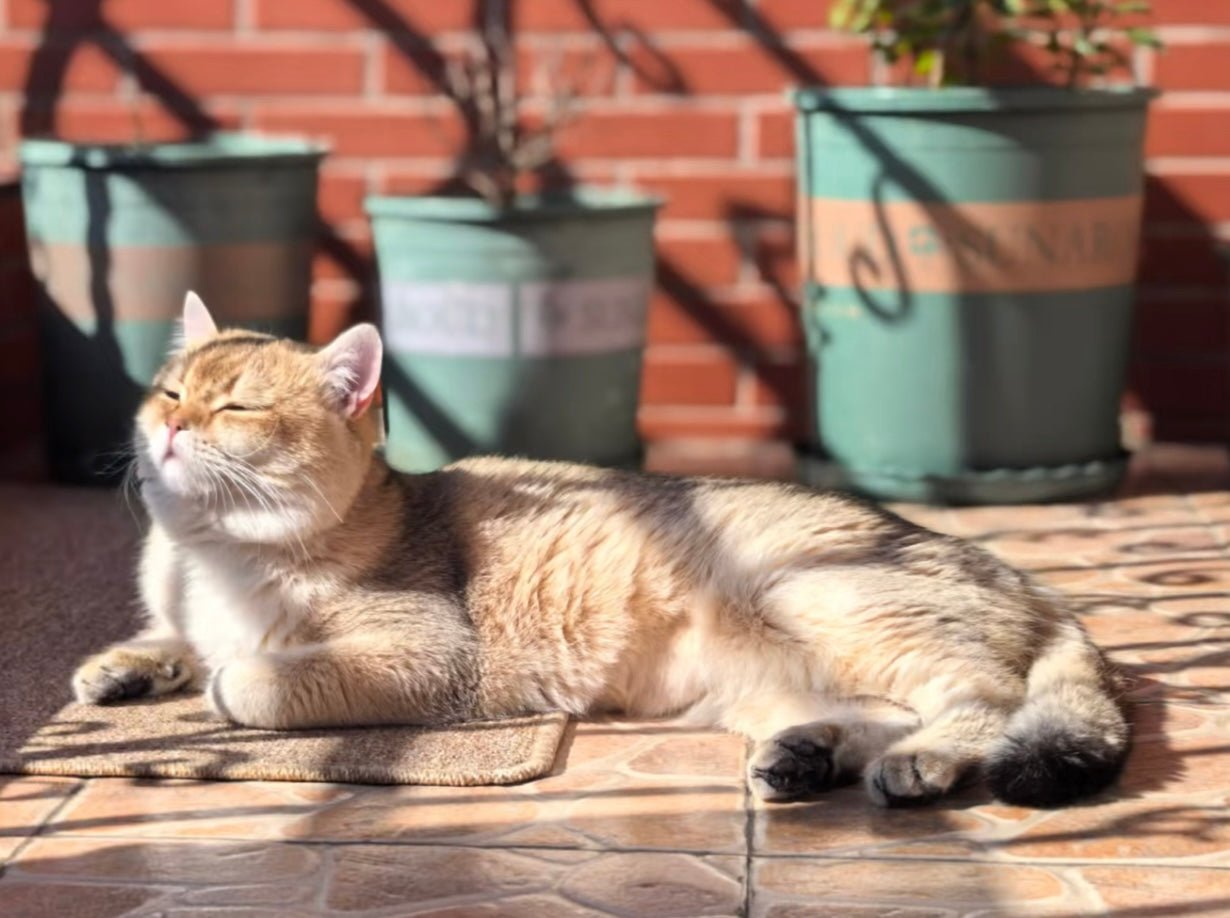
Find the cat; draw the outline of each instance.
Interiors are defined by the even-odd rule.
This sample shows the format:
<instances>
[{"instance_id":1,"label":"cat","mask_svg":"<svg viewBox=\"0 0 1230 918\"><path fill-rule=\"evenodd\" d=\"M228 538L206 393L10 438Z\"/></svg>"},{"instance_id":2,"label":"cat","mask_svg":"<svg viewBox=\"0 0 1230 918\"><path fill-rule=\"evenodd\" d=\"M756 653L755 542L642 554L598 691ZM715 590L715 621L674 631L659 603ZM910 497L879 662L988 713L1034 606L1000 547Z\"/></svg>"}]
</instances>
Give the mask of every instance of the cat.
<instances>
[{"instance_id":1,"label":"cat","mask_svg":"<svg viewBox=\"0 0 1230 918\"><path fill-rule=\"evenodd\" d=\"M136 417L135 468L151 522L140 564L140 587L149 623L139 634L83 662L72 679L76 699L92 704L201 688L217 714L238 724L276 729L383 724L433 724L555 710L582 716L606 711L651 718L677 715L744 734L751 742L746 776L752 793L766 801L796 800L860 778L876 805L926 803L980 776L1005 803L1060 806L1113 784L1129 751L1131 730L1120 678L1058 598L972 543L929 531L865 501L784 483L651 475L572 464L489 457L466 459L427 474L397 474L381 459L375 399L383 356L374 326L356 325L320 349L247 331L218 329L203 301L189 293L183 308L181 343L162 368Z\"/></svg>"}]
</instances>

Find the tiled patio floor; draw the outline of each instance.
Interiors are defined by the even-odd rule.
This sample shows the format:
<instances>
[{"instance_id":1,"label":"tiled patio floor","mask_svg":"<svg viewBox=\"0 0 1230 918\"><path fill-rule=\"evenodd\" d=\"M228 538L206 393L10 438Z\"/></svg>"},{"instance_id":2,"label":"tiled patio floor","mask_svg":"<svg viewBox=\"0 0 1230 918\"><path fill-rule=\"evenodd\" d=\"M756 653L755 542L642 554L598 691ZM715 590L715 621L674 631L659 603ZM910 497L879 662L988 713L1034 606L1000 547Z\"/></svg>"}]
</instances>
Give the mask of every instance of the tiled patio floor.
<instances>
[{"instance_id":1,"label":"tiled patio floor","mask_svg":"<svg viewBox=\"0 0 1230 918\"><path fill-rule=\"evenodd\" d=\"M764 807L750 803L741 779L743 746L736 738L661 724L589 723L573 727L554 776L522 787L473 789L25 778L0 779L0 917L11 918L214 915L235 918L288 918L301 915L564 916L992 916L1033 915L1230 916L1230 482L1223 455L1177 451L1147 456L1124 499L1092 505L950 510L906 507L905 513L939 529L969 536L1068 592L1103 645L1136 676L1137 746L1118 790L1086 805L1051 813L1001 806L974 790L930 808L895 812L873 809L856 788L836 792L815 803Z\"/></svg>"}]
</instances>

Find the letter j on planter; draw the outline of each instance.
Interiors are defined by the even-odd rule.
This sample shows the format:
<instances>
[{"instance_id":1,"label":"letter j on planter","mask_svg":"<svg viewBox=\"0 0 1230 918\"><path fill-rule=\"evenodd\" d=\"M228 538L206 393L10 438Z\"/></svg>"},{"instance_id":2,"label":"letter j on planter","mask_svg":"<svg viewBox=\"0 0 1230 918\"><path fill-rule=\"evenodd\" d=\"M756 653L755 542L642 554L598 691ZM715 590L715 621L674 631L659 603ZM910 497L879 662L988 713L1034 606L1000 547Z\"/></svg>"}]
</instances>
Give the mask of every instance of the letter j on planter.
<instances>
[{"instance_id":1,"label":"letter j on planter","mask_svg":"<svg viewBox=\"0 0 1230 918\"><path fill-rule=\"evenodd\" d=\"M1002 89L959 87L802 90L795 93L800 201L799 254L805 279L803 321L814 370L815 439L801 450L801 474L815 483L834 484L893 499L983 503L1072 499L1103 492L1118 482L1126 465L1119 434L1119 406L1129 354L1141 209L1143 132L1150 90L1069 90L1047 87Z\"/></svg>"}]
</instances>

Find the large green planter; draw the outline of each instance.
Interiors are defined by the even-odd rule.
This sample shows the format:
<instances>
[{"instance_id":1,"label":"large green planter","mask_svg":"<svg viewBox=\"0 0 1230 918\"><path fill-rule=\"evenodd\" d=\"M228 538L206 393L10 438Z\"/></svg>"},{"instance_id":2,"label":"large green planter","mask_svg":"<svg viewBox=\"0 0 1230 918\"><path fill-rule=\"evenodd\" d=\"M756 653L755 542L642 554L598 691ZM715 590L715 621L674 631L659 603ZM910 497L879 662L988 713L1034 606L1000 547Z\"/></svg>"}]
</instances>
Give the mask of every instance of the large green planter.
<instances>
[{"instance_id":1,"label":"large green planter","mask_svg":"<svg viewBox=\"0 0 1230 918\"><path fill-rule=\"evenodd\" d=\"M585 190L565 197L523 200L502 212L476 199L450 198L374 197L367 200L378 258L386 355L384 377L389 427L386 455L394 466L408 470L429 470L469 454L493 453L618 465L635 465L641 456L636 421L647 309L653 274L653 223L658 202L629 192Z\"/></svg>"},{"instance_id":2,"label":"large green planter","mask_svg":"<svg viewBox=\"0 0 1230 918\"><path fill-rule=\"evenodd\" d=\"M124 471L135 408L165 357L187 289L199 291L220 323L250 327L299 338L305 337L309 298L311 252L315 232L317 172L324 149L295 140L221 134L200 142L128 146L83 145L37 139L21 145L23 196L32 267L37 278L49 460L53 475L71 482L111 482Z\"/></svg>"},{"instance_id":3,"label":"large green planter","mask_svg":"<svg viewBox=\"0 0 1230 918\"><path fill-rule=\"evenodd\" d=\"M1141 207L1143 135L1149 90L1068 91L1041 87L1004 90L971 88L802 90L796 93L800 199L800 250L805 276L804 324L814 364L816 439L803 454L802 473L813 482L844 485L881 497L946 502L1013 502L1079 498L1105 491L1118 481L1126 464L1119 440L1118 411L1128 361Z\"/></svg>"}]
</instances>

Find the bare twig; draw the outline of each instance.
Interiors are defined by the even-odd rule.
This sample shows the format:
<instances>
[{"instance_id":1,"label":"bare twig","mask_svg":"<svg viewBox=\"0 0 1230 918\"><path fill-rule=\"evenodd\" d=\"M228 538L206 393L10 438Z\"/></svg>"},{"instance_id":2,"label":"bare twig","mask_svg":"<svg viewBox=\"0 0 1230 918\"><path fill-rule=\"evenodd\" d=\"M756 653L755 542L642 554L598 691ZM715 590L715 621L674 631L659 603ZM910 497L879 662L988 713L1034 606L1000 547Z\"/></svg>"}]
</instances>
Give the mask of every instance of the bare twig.
<instances>
[{"instance_id":1,"label":"bare twig","mask_svg":"<svg viewBox=\"0 0 1230 918\"><path fill-rule=\"evenodd\" d=\"M467 143L458 168L462 179L483 198L501 210L512 205L517 194L519 176L542 166L554 157L558 132L575 118L583 82L592 68L592 59L585 59L581 74L569 81L562 77L562 55L554 56L548 64L548 95L546 111L537 125L528 127L523 118L525 103L517 83L517 64L513 37L508 29L504 0L485 0L479 32L474 43L464 53L448 58L445 70L446 85L459 110L467 133Z\"/></svg>"}]
</instances>

